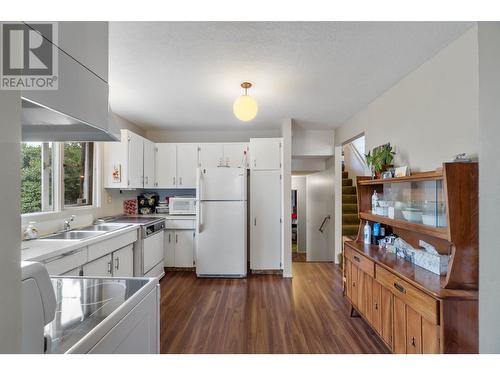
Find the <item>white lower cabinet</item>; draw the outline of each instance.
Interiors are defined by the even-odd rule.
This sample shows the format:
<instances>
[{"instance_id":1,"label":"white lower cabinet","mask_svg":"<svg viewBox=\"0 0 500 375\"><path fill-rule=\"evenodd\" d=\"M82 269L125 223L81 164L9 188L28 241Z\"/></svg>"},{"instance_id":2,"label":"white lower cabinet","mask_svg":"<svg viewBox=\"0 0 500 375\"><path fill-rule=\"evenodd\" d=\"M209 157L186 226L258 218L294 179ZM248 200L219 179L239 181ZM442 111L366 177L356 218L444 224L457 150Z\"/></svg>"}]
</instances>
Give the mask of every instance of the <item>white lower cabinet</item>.
<instances>
[{"instance_id":1,"label":"white lower cabinet","mask_svg":"<svg viewBox=\"0 0 500 375\"><path fill-rule=\"evenodd\" d=\"M131 244L121 249L116 251L112 254L113 262L113 277L133 277L133 245Z\"/></svg>"},{"instance_id":2,"label":"white lower cabinet","mask_svg":"<svg viewBox=\"0 0 500 375\"><path fill-rule=\"evenodd\" d=\"M109 277L111 277L113 269L112 264L112 253L92 261L83 265L83 276Z\"/></svg>"},{"instance_id":3,"label":"white lower cabinet","mask_svg":"<svg viewBox=\"0 0 500 375\"><path fill-rule=\"evenodd\" d=\"M185 268L190 267L194 267L195 264L194 259L194 240L195 230L165 230L165 263L167 267L181 267Z\"/></svg>"},{"instance_id":4,"label":"white lower cabinet","mask_svg":"<svg viewBox=\"0 0 500 375\"><path fill-rule=\"evenodd\" d=\"M97 259L83 265L83 276L110 277L133 277L133 245L131 244L109 254Z\"/></svg>"}]
</instances>

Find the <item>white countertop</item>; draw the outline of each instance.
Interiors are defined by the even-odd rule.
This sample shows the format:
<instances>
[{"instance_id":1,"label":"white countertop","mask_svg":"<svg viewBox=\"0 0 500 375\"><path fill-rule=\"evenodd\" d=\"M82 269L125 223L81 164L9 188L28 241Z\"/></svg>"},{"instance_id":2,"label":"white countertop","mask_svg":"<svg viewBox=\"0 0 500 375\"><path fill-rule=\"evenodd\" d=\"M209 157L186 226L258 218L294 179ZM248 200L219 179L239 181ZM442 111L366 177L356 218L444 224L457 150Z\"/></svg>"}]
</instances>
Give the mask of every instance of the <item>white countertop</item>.
<instances>
[{"instance_id":1,"label":"white countertop","mask_svg":"<svg viewBox=\"0 0 500 375\"><path fill-rule=\"evenodd\" d=\"M78 240L56 240L42 239L26 241L23 241L21 247L21 261L41 261L96 243L115 237L134 230L138 230L140 225L131 224L129 226L86 239ZM79 228L73 228L76 230Z\"/></svg>"}]
</instances>

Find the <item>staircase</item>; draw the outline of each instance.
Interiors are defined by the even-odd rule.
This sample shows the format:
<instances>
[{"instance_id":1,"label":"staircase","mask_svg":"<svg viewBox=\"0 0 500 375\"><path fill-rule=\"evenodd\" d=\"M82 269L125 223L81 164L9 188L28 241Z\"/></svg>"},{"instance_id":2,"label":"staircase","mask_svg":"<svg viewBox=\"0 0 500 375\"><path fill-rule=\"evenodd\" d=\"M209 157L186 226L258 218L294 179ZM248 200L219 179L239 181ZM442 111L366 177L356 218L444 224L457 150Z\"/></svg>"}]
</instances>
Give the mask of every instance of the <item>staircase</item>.
<instances>
[{"instance_id":1,"label":"staircase","mask_svg":"<svg viewBox=\"0 0 500 375\"><path fill-rule=\"evenodd\" d=\"M354 184L352 179L348 177L348 172L344 170L344 165L342 165L342 236L354 237L357 235L360 221L358 215L357 194L356 187Z\"/></svg>"}]
</instances>

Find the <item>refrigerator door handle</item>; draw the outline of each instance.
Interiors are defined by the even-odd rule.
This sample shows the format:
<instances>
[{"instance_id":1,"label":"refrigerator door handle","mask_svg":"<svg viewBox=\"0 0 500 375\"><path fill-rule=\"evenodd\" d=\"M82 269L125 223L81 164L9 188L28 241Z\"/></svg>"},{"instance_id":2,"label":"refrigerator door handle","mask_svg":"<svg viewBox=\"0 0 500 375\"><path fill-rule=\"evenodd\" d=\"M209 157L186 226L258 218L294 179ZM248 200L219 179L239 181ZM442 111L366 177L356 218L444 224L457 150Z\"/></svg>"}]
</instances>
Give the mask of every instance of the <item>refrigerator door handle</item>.
<instances>
[{"instance_id":1,"label":"refrigerator door handle","mask_svg":"<svg viewBox=\"0 0 500 375\"><path fill-rule=\"evenodd\" d=\"M198 222L198 232L200 233L202 230L202 224L203 226L202 219L202 203L203 202L199 201Z\"/></svg>"}]
</instances>

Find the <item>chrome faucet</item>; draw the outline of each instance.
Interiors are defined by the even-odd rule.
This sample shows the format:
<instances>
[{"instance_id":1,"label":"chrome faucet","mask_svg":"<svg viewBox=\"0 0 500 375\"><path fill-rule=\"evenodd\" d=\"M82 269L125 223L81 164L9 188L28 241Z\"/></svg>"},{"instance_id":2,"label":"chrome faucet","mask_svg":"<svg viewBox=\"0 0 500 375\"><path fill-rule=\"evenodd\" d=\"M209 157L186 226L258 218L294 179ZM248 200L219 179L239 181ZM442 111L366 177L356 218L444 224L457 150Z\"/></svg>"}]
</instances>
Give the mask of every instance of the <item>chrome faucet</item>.
<instances>
[{"instance_id":1,"label":"chrome faucet","mask_svg":"<svg viewBox=\"0 0 500 375\"><path fill-rule=\"evenodd\" d=\"M65 219L63 226L63 230L64 232L72 230L71 229L71 222L73 222L76 217L76 215L71 215L69 218Z\"/></svg>"}]
</instances>

